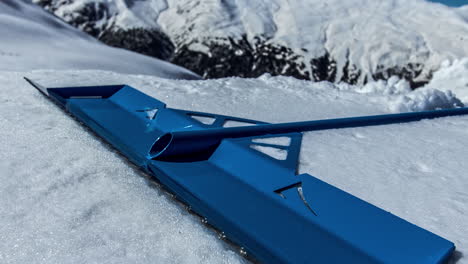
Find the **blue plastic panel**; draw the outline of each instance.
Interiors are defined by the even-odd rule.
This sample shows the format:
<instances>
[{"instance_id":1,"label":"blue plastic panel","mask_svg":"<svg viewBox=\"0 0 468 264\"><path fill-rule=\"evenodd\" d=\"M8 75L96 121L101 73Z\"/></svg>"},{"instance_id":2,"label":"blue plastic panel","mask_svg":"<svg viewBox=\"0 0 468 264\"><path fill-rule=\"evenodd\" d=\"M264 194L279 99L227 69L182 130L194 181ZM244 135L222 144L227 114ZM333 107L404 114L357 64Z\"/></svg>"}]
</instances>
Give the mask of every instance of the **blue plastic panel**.
<instances>
[{"instance_id":1,"label":"blue plastic panel","mask_svg":"<svg viewBox=\"0 0 468 264\"><path fill-rule=\"evenodd\" d=\"M310 175L296 173L302 134L297 131L289 133L271 135L267 132L253 136L219 137L214 144L208 142L208 148L203 148L203 141L191 142L189 136L183 148L201 150L169 159L158 159L151 151L158 139L167 134L191 131L198 134L208 131L229 131L221 128L227 120L251 123L253 127L261 128L265 123L257 121L219 115L166 108L165 104L126 85L114 86L67 88L38 88L135 163L160 181L180 199L189 204L194 211L207 218L210 224L223 231L229 239L237 243L256 259L265 263L441 263L455 250L453 243L351 195ZM288 152L285 160L279 160L256 150L252 146L272 147ZM278 145L267 143L259 143L254 139L280 136L290 138L290 145ZM456 112L426 112L418 119L457 114L464 114L468 109ZM388 123L400 122L395 115L379 116ZM213 123L208 125L196 120L193 116L213 118ZM359 117L356 125L366 125L366 117ZM345 122L347 128L351 122L351 118ZM369 122L376 120L370 117Z\"/></svg>"}]
</instances>

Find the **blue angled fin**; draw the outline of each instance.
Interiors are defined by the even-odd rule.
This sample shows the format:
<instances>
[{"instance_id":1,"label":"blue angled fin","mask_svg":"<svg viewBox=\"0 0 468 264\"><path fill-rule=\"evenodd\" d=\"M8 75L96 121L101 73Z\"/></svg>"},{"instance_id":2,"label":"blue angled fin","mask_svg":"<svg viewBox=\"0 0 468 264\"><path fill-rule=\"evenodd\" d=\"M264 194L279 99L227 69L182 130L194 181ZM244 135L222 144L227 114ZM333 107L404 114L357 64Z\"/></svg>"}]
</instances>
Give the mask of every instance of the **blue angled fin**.
<instances>
[{"instance_id":1,"label":"blue angled fin","mask_svg":"<svg viewBox=\"0 0 468 264\"><path fill-rule=\"evenodd\" d=\"M253 137L249 138L241 138L236 140L237 143L244 146L249 147L254 151L258 152L260 156L265 156L269 159L271 159L276 163L290 170L295 174L297 174L302 138L302 133L287 133L289 134L270 135ZM284 141L281 143L274 142L280 140ZM277 152L277 155L273 154Z\"/></svg>"}]
</instances>

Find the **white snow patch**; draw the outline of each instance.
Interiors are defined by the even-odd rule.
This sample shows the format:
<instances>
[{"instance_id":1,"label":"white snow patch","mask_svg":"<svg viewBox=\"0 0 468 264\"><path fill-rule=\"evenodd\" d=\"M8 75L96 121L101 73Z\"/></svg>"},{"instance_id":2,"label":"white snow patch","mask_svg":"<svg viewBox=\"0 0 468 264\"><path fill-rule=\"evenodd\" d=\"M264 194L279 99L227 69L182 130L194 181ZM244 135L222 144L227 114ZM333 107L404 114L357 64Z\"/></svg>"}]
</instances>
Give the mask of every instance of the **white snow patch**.
<instances>
[{"instance_id":1,"label":"white snow patch","mask_svg":"<svg viewBox=\"0 0 468 264\"><path fill-rule=\"evenodd\" d=\"M373 82L370 82L363 86L358 86L341 83L336 86L338 89L343 90L353 91L364 94L367 96L371 94L382 95L381 102L385 105L390 112L404 112L423 111L450 108L459 107L463 107L464 105L461 100L456 97L450 90L439 90L427 87L414 90L411 89L409 83L405 80L404 80L394 76L386 80L381 80Z\"/></svg>"},{"instance_id":2,"label":"white snow patch","mask_svg":"<svg viewBox=\"0 0 468 264\"><path fill-rule=\"evenodd\" d=\"M418 89L412 92L405 95L399 96L394 100L389 102L389 109L393 112L404 112L421 111L442 109L447 108L462 107L465 105L450 91L440 91L440 90L424 88L425 89Z\"/></svg>"},{"instance_id":3,"label":"white snow patch","mask_svg":"<svg viewBox=\"0 0 468 264\"><path fill-rule=\"evenodd\" d=\"M393 76L386 80L381 80L374 82L370 82L363 86L362 89L356 90L363 93L379 93L387 95L392 95L405 94L411 92L411 88L409 82L403 79L399 79L397 76Z\"/></svg>"},{"instance_id":4,"label":"white snow patch","mask_svg":"<svg viewBox=\"0 0 468 264\"><path fill-rule=\"evenodd\" d=\"M463 58L452 61L446 61L442 64L440 69L434 73L433 77L429 84L426 85L425 88L439 89L445 91L452 91L463 103L468 103L468 58Z\"/></svg>"}]
</instances>

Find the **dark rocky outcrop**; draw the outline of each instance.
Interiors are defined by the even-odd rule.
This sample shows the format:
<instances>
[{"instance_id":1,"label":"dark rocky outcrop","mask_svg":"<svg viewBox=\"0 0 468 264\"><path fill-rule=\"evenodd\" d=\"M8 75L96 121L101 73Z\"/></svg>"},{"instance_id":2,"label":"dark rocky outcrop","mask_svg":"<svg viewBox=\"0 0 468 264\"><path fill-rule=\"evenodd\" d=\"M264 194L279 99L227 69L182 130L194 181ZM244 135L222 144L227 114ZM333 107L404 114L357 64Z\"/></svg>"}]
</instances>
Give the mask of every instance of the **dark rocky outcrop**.
<instances>
[{"instance_id":1,"label":"dark rocky outcrop","mask_svg":"<svg viewBox=\"0 0 468 264\"><path fill-rule=\"evenodd\" d=\"M420 87L428 83L428 81L415 81L420 77L425 77L424 80L430 80L433 76L421 76L423 69L423 65L419 63L408 63L406 66L402 67L397 66L393 67L386 67L382 65L377 65L377 71L371 76L376 80L383 79L387 79L393 76L398 76L399 78L407 80L410 84L413 89Z\"/></svg>"},{"instance_id":2,"label":"dark rocky outcrop","mask_svg":"<svg viewBox=\"0 0 468 264\"><path fill-rule=\"evenodd\" d=\"M201 75L206 78L219 78L231 76L248 77L257 77L265 73L269 73L273 75L281 75L292 76L301 79L311 79L304 63L298 62L300 56L295 54L291 49L283 46L269 44L265 39L255 38L254 44L250 44L245 35L240 40L229 39L200 43L210 52L206 53L192 50L189 45L185 45L177 49L171 60L175 64L183 66Z\"/></svg>"},{"instance_id":3,"label":"dark rocky outcrop","mask_svg":"<svg viewBox=\"0 0 468 264\"><path fill-rule=\"evenodd\" d=\"M169 38L161 31L154 29L149 29L134 28L127 30L120 29L112 30L108 30L99 35L98 39L111 46L131 50L146 55L158 58L166 61L172 57L175 47Z\"/></svg>"},{"instance_id":4,"label":"dark rocky outcrop","mask_svg":"<svg viewBox=\"0 0 468 264\"><path fill-rule=\"evenodd\" d=\"M111 17L108 7L103 3L87 3L82 5L80 9L76 9L72 14L68 14L62 17L63 20L73 26L80 29L107 44L111 46L127 49L139 53L165 60L170 59L175 48L168 36L158 29L144 29L140 28L124 29L114 26L109 18ZM35 0L36 3L53 14L60 6L72 4L75 0Z\"/></svg>"},{"instance_id":5,"label":"dark rocky outcrop","mask_svg":"<svg viewBox=\"0 0 468 264\"><path fill-rule=\"evenodd\" d=\"M109 17L109 12L108 8L105 4L101 3L87 3L82 5L82 8L78 10L72 14L67 14L61 18L66 22L71 25L95 37L97 37L106 30L107 24L101 22ZM34 0L35 3L41 6L49 12L53 13L60 7L64 5L68 5L74 2L74 0Z\"/></svg>"}]
</instances>

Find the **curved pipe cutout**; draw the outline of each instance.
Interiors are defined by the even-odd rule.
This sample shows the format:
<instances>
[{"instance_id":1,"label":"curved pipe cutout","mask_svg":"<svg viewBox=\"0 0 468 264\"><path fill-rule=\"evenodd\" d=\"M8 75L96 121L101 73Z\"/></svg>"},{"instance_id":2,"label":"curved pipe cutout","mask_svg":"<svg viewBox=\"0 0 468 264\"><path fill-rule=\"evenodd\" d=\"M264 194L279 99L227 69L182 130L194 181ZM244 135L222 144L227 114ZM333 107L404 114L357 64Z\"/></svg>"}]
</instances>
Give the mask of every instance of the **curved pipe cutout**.
<instances>
[{"instance_id":1,"label":"curved pipe cutout","mask_svg":"<svg viewBox=\"0 0 468 264\"><path fill-rule=\"evenodd\" d=\"M149 152L149 155L151 159L155 159L156 158L168 148L171 143L173 139L173 137L171 133L166 133L158 138L153 144Z\"/></svg>"}]
</instances>

